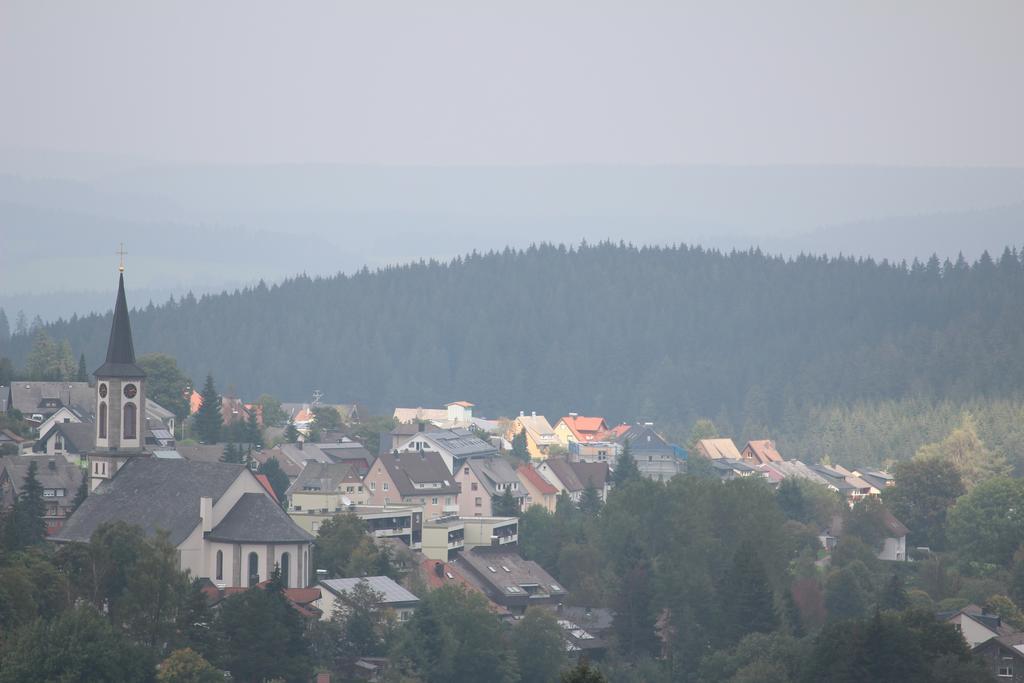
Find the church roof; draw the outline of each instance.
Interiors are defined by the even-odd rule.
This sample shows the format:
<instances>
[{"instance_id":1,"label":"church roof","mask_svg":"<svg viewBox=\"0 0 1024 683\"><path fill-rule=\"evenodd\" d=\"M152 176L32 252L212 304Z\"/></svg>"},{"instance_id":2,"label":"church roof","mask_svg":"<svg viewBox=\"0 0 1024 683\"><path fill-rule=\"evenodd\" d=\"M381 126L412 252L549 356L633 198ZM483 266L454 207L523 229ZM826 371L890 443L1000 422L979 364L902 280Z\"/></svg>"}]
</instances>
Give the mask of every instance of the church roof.
<instances>
[{"instance_id":1,"label":"church roof","mask_svg":"<svg viewBox=\"0 0 1024 683\"><path fill-rule=\"evenodd\" d=\"M211 540L229 542L262 543L305 543L314 540L313 536L295 524L284 510L266 495L262 493L245 493L216 527L206 536Z\"/></svg>"},{"instance_id":2,"label":"church roof","mask_svg":"<svg viewBox=\"0 0 1024 683\"><path fill-rule=\"evenodd\" d=\"M93 373L98 377L125 377L140 378L145 377L145 373L136 363L127 304L124 287L123 272L119 278L119 285L114 310L111 330L105 363Z\"/></svg>"},{"instance_id":3,"label":"church roof","mask_svg":"<svg viewBox=\"0 0 1024 683\"><path fill-rule=\"evenodd\" d=\"M139 526L149 536L161 529L170 533L170 542L176 546L183 542L199 523L200 497L212 497L215 503L237 478L245 473L246 466L238 464L193 462L178 459L134 458L121 467L113 479L100 484L64 524L58 533L51 537L55 541L88 542L98 527L107 522L120 521Z\"/></svg>"}]
</instances>

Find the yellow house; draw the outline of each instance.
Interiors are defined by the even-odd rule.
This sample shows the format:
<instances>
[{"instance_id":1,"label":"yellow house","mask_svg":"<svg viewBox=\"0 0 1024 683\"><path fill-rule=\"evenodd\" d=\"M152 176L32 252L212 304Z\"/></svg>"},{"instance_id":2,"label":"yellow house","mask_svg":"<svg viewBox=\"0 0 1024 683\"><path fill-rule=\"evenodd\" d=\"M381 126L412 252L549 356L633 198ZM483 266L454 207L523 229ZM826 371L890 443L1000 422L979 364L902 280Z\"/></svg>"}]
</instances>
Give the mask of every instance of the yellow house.
<instances>
[{"instance_id":1,"label":"yellow house","mask_svg":"<svg viewBox=\"0 0 1024 683\"><path fill-rule=\"evenodd\" d=\"M545 417L534 412L529 415L521 414L511 422L506 438L511 440L521 432L525 432L526 436L527 450L533 460L542 460L546 458L552 448L560 445L558 437Z\"/></svg>"},{"instance_id":2,"label":"yellow house","mask_svg":"<svg viewBox=\"0 0 1024 683\"><path fill-rule=\"evenodd\" d=\"M562 418L555 424L554 431L561 446L568 448L569 443L585 443L603 440L606 436L609 429L603 417L591 417L581 416L576 413L570 413Z\"/></svg>"}]
</instances>

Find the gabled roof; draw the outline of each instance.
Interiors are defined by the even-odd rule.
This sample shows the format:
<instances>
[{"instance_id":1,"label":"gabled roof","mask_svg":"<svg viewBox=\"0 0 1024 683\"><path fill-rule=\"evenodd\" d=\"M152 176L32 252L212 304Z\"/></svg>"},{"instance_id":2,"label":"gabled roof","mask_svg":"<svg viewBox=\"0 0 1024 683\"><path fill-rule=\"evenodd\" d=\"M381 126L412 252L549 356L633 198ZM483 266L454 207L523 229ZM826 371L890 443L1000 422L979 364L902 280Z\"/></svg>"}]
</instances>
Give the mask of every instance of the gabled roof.
<instances>
[{"instance_id":1,"label":"gabled roof","mask_svg":"<svg viewBox=\"0 0 1024 683\"><path fill-rule=\"evenodd\" d=\"M543 495L546 494L554 495L558 493L558 490L533 468L529 465L524 463L518 467L516 471L521 477L527 481Z\"/></svg>"},{"instance_id":2,"label":"gabled roof","mask_svg":"<svg viewBox=\"0 0 1024 683\"><path fill-rule=\"evenodd\" d=\"M330 579L320 581L320 586L337 596L344 592L351 592L361 582L365 581L370 588L383 596L381 604L387 606L402 606L419 604L419 598L387 576L369 576L365 577Z\"/></svg>"},{"instance_id":3,"label":"gabled roof","mask_svg":"<svg viewBox=\"0 0 1024 683\"><path fill-rule=\"evenodd\" d=\"M74 423L67 423L61 422L55 424L38 440L37 444L43 444L54 435L60 434L64 441L64 450L73 453L86 453L94 450L96 425L88 422Z\"/></svg>"},{"instance_id":4,"label":"gabled roof","mask_svg":"<svg viewBox=\"0 0 1024 683\"><path fill-rule=\"evenodd\" d=\"M91 413L95 410L96 396L95 389L86 382L55 382L13 381L8 388L10 403L9 407L17 410L26 415L41 412L39 407L43 399L57 399L61 405L72 407L85 414Z\"/></svg>"},{"instance_id":5,"label":"gabled roof","mask_svg":"<svg viewBox=\"0 0 1024 683\"><path fill-rule=\"evenodd\" d=\"M591 463L583 462L572 462L570 465L583 487L592 486L600 490L604 487L607 482L609 474L609 466L607 462L595 462Z\"/></svg>"},{"instance_id":6,"label":"gabled roof","mask_svg":"<svg viewBox=\"0 0 1024 683\"><path fill-rule=\"evenodd\" d=\"M423 439L435 446L435 450L442 450L458 458L476 457L497 454L497 450L492 444L479 438L472 432L466 429L456 428L431 431L425 431L419 434Z\"/></svg>"},{"instance_id":7,"label":"gabled roof","mask_svg":"<svg viewBox=\"0 0 1024 683\"><path fill-rule=\"evenodd\" d=\"M459 561L469 567L483 584L492 598L516 601L542 595L558 598L566 596L569 592L536 562L523 559L518 553L503 549L496 549L489 547L478 547L462 554Z\"/></svg>"},{"instance_id":8,"label":"gabled roof","mask_svg":"<svg viewBox=\"0 0 1024 683\"><path fill-rule=\"evenodd\" d=\"M308 462L288 489L286 495L291 496L297 493L309 492L316 493L330 493L338 491L343 482L361 481L361 479L350 464L345 463L341 464Z\"/></svg>"},{"instance_id":9,"label":"gabled roof","mask_svg":"<svg viewBox=\"0 0 1024 683\"><path fill-rule=\"evenodd\" d=\"M576 492L584 490L585 486L579 479L575 471L569 462L561 458L550 458L544 463L561 483L564 488L570 492Z\"/></svg>"},{"instance_id":10,"label":"gabled roof","mask_svg":"<svg viewBox=\"0 0 1024 683\"><path fill-rule=\"evenodd\" d=\"M461 488L448 469L440 454L430 451L420 451L418 452L379 455L378 459L385 467L399 492L403 496L428 495L452 495L461 493ZM421 488L416 484L440 484L440 486Z\"/></svg>"},{"instance_id":11,"label":"gabled roof","mask_svg":"<svg viewBox=\"0 0 1024 683\"><path fill-rule=\"evenodd\" d=\"M280 503L276 493L273 489L268 477L264 474L256 473L255 476L258 482L262 485L264 489L271 497L275 503Z\"/></svg>"},{"instance_id":12,"label":"gabled roof","mask_svg":"<svg viewBox=\"0 0 1024 683\"><path fill-rule=\"evenodd\" d=\"M123 272L119 277L119 281L105 363L92 374L98 378L110 377L131 378L143 378L147 375L136 363L128 310L125 294Z\"/></svg>"},{"instance_id":13,"label":"gabled roof","mask_svg":"<svg viewBox=\"0 0 1024 683\"><path fill-rule=\"evenodd\" d=\"M557 436L547 419L542 415L527 415L523 414L516 418L527 432L532 440L539 445L552 445L558 443Z\"/></svg>"},{"instance_id":14,"label":"gabled roof","mask_svg":"<svg viewBox=\"0 0 1024 683\"><path fill-rule=\"evenodd\" d=\"M697 442L697 448L711 459L717 459L722 458L732 460L742 460L742 455L731 438L714 438L712 439L702 439Z\"/></svg>"},{"instance_id":15,"label":"gabled roof","mask_svg":"<svg viewBox=\"0 0 1024 683\"><path fill-rule=\"evenodd\" d=\"M466 401L457 401L446 404L446 406L458 406L466 408L476 407L473 403Z\"/></svg>"},{"instance_id":16,"label":"gabled roof","mask_svg":"<svg viewBox=\"0 0 1024 683\"><path fill-rule=\"evenodd\" d=\"M575 415L569 415L561 418L559 422L564 423L576 439L582 442L593 441L598 440L609 429L603 417L591 417Z\"/></svg>"},{"instance_id":17,"label":"gabled roof","mask_svg":"<svg viewBox=\"0 0 1024 683\"><path fill-rule=\"evenodd\" d=\"M239 464L192 462L185 460L140 457L129 460L112 479L100 484L64 524L52 540L87 542L98 527L106 522L121 521L140 526L148 536L160 529L169 531L171 544L178 545L199 525L199 498L210 497L216 502L239 476L249 476L247 468Z\"/></svg>"},{"instance_id":18,"label":"gabled roof","mask_svg":"<svg viewBox=\"0 0 1024 683\"><path fill-rule=\"evenodd\" d=\"M488 495L493 496L503 495L504 491L499 492L496 486L513 483L518 484L519 480L515 470L503 459L499 457L479 458L466 460L463 466L471 469L483 486ZM525 497L526 493L522 489L509 490L513 497Z\"/></svg>"},{"instance_id":19,"label":"gabled roof","mask_svg":"<svg viewBox=\"0 0 1024 683\"><path fill-rule=\"evenodd\" d=\"M773 441L765 439L763 440L753 440L749 441L744 449L745 452L749 451L750 455L758 463L776 462L784 460L777 450Z\"/></svg>"},{"instance_id":20,"label":"gabled roof","mask_svg":"<svg viewBox=\"0 0 1024 683\"><path fill-rule=\"evenodd\" d=\"M35 462L37 466L37 478L44 489L65 489L68 496L73 496L80 484L83 472L80 467L70 464L61 456L42 455L22 456L11 455L0 458L0 471L6 471L15 494L19 494L31 463ZM49 468L52 461L55 468Z\"/></svg>"},{"instance_id":21,"label":"gabled roof","mask_svg":"<svg viewBox=\"0 0 1024 683\"><path fill-rule=\"evenodd\" d=\"M654 450L662 451L671 450L670 444L659 434L655 430L652 424L648 423L644 423L634 425L620 437L620 441L629 441L630 447L633 451Z\"/></svg>"},{"instance_id":22,"label":"gabled roof","mask_svg":"<svg viewBox=\"0 0 1024 683\"><path fill-rule=\"evenodd\" d=\"M1024 632L1017 632L1004 635L998 635L980 643L972 648L972 652L977 652L995 643L1002 646L1002 651L1010 653L1018 660L1024 660Z\"/></svg>"},{"instance_id":23,"label":"gabled roof","mask_svg":"<svg viewBox=\"0 0 1024 683\"><path fill-rule=\"evenodd\" d=\"M399 423L412 423L421 421L440 420L448 419L447 409L433 409L420 407L418 408L395 408L393 415L393 419Z\"/></svg>"},{"instance_id":24,"label":"gabled roof","mask_svg":"<svg viewBox=\"0 0 1024 683\"><path fill-rule=\"evenodd\" d=\"M244 493L222 520L207 536L210 540L239 543L302 543L314 541L314 537L292 521L288 514L265 493L250 492Z\"/></svg>"}]
</instances>

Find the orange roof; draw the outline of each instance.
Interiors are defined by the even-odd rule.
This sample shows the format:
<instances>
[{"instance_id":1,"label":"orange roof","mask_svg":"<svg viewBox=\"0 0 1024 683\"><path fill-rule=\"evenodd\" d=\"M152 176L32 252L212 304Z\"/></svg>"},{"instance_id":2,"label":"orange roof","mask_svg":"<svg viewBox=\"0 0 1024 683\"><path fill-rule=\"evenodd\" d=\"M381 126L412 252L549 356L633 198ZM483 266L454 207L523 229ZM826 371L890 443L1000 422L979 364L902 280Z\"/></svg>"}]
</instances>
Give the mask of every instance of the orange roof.
<instances>
[{"instance_id":1,"label":"orange roof","mask_svg":"<svg viewBox=\"0 0 1024 683\"><path fill-rule=\"evenodd\" d=\"M519 473L526 479L542 494L551 494L553 495L558 493L558 489L545 480L539 473L530 466L526 464L522 464L517 469L517 473Z\"/></svg>"},{"instance_id":2,"label":"orange roof","mask_svg":"<svg viewBox=\"0 0 1024 683\"><path fill-rule=\"evenodd\" d=\"M194 414L198 412L198 411L202 405L202 397L200 393L194 390L193 389L190 399L190 414Z\"/></svg>"},{"instance_id":3,"label":"orange roof","mask_svg":"<svg viewBox=\"0 0 1024 683\"><path fill-rule=\"evenodd\" d=\"M464 407L475 407L474 404L466 401L456 401L445 405L448 406L454 405Z\"/></svg>"},{"instance_id":4,"label":"orange roof","mask_svg":"<svg viewBox=\"0 0 1024 683\"><path fill-rule=\"evenodd\" d=\"M627 424L620 424L609 430L613 437L614 438L620 438L627 432L631 429L631 425Z\"/></svg>"},{"instance_id":5,"label":"orange roof","mask_svg":"<svg viewBox=\"0 0 1024 683\"><path fill-rule=\"evenodd\" d=\"M575 415L569 415L560 419L570 430L579 441L589 441L598 440L601 434L608 431L607 425L602 417L590 417Z\"/></svg>"},{"instance_id":6,"label":"orange roof","mask_svg":"<svg viewBox=\"0 0 1024 683\"><path fill-rule=\"evenodd\" d=\"M255 474L256 478L264 488L277 503L280 504L276 494L273 489L266 475L264 474Z\"/></svg>"},{"instance_id":7,"label":"orange roof","mask_svg":"<svg viewBox=\"0 0 1024 683\"><path fill-rule=\"evenodd\" d=\"M747 448L750 450L752 457L760 463L779 462L783 460L781 455L776 448L772 440L752 440L747 443Z\"/></svg>"}]
</instances>

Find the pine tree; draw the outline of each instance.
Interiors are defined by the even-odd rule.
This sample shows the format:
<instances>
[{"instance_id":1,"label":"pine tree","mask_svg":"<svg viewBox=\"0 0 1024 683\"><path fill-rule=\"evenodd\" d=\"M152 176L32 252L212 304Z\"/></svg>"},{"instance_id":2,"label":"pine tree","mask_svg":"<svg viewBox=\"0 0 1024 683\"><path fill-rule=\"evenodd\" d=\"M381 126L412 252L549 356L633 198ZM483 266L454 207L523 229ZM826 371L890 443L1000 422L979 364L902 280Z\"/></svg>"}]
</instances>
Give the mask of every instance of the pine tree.
<instances>
[{"instance_id":1,"label":"pine tree","mask_svg":"<svg viewBox=\"0 0 1024 683\"><path fill-rule=\"evenodd\" d=\"M230 463L240 463L244 462L244 453L240 447L233 442L229 442L224 447L222 453L221 462Z\"/></svg>"},{"instance_id":2,"label":"pine tree","mask_svg":"<svg viewBox=\"0 0 1024 683\"><path fill-rule=\"evenodd\" d=\"M254 409L249 412L249 416L247 422L247 438L249 443L260 450L264 445L262 434L257 418L256 410Z\"/></svg>"},{"instance_id":3,"label":"pine tree","mask_svg":"<svg viewBox=\"0 0 1024 683\"><path fill-rule=\"evenodd\" d=\"M520 512L518 503L516 499L512 494L510 489L505 489L501 496L497 496L492 499L492 514L495 516L518 516Z\"/></svg>"},{"instance_id":4,"label":"pine tree","mask_svg":"<svg viewBox=\"0 0 1024 683\"><path fill-rule=\"evenodd\" d=\"M38 467L36 462L32 461L29 466L18 497L9 517L9 530L10 546L15 549L20 549L43 543L46 536L46 528L45 517L46 508L43 496L43 488L37 477Z\"/></svg>"},{"instance_id":5,"label":"pine tree","mask_svg":"<svg viewBox=\"0 0 1024 683\"><path fill-rule=\"evenodd\" d=\"M285 494L290 484L290 480L280 467L280 464L276 457L272 457L258 467L258 473L266 475L271 487L274 491L283 506L285 503Z\"/></svg>"},{"instance_id":6,"label":"pine tree","mask_svg":"<svg viewBox=\"0 0 1024 683\"><path fill-rule=\"evenodd\" d=\"M587 485L582 494L579 503L579 507L580 511L590 518L596 517L599 513L603 504L599 493L591 480L588 480Z\"/></svg>"},{"instance_id":7,"label":"pine tree","mask_svg":"<svg viewBox=\"0 0 1024 683\"><path fill-rule=\"evenodd\" d=\"M528 449L527 439L525 429L524 429L513 436L512 443L512 452L515 457L526 462L529 462L531 458Z\"/></svg>"},{"instance_id":8,"label":"pine tree","mask_svg":"<svg viewBox=\"0 0 1024 683\"><path fill-rule=\"evenodd\" d=\"M726 627L729 636L736 641L749 633L757 632L768 633L774 630L778 625L778 617L775 610L772 588L756 550L750 542L743 542L737 549L724 588Z\"/></svg>"},{"instance_id":9,"label":"pine tree","mask_svg":"<svg viewBox=\"0 0 1024 683\"><path fill-rule=\"evenodd\" d=\"M612 473L612 479L613 483L616 487L620 487L629 482L640 478L641 476L633 456L629 439L625 439L623 445L622 450L618 457L614 471Z\"/></svg>"},{"instance_id":10,"label":"pine tree","mask_svg":"<svg viewBox=\"0 0 1024 683\"><path fill-rule=\"evenodd\" d=\"M283 436L284 440L288 443L296 443L299 439L300 434L295 426L293 422L289 422L285 428Z\"/></svg>"},{"instance_id":11,"label":"pine tree","mask_svg":"<svg viewBox=\"0 0 1024 683\"><path fill-rule=\"evenodd\" d=\"M910 605L910 600L906 591L904 582L901 576L898 572L893 572L880 598L883 608L899 611L906 610Z\"/></svg>"},{"instance_id":12,"label":"pine tree","mask_svg":"<svg viewBox=\"0 0 1024 683\"><path fill-rule=\"evenodd\" d=\"M81 382L88 382L88 374L85 356L83 352L79 359L78 368L76 377L76 381Z\"/></svg>"},{"instance_id":13,"label":"pine tree","mask_svg":"<svg viewBox=\"0 0 1024 683\"><path fill-rule=\"evenodd\" d=\"M201 393L202 403L194 418L194 428L199 438L202 443L211 444L218 442L223 425L223 416L221 410L221 397L217 392L212 374L208 374L204 387Z\"/></svg>"}]
</instances>

